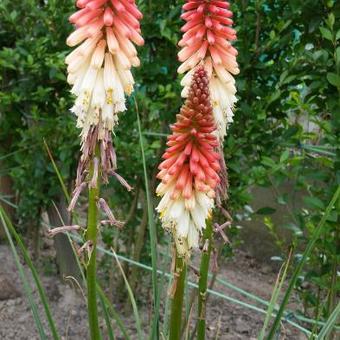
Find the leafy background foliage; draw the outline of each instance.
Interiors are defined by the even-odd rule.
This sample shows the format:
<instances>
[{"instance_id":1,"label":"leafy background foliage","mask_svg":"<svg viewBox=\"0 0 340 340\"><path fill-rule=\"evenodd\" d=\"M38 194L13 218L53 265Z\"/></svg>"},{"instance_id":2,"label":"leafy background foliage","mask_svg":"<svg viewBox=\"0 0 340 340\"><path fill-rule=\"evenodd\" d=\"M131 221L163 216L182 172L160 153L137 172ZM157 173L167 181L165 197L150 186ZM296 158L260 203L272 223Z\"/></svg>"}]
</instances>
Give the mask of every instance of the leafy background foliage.
<instances>
[{"instance_id":1,"label":"leafy background foliage","mask_svg":"<svg viewBox=\"0 0 340 340\"><path fill-rule=\"evenodd\" d=\"M292 245L299 251L308 240L340 180L339 164L340 84L340 7L338 1L326 0L272 0L238 0L232 2L238 38L237 45L241 73L237 78L239 102L235 110L235 121L230 128L225 144L225 156L229 170L230 186L228 209L239 216L259 214L273 235L283 228L288 228L292 237L280 243L281 257L286 257L288 248ZM43 146L43 139L47 141L64 178L71 189L79 152L79 140L74 118L69 112L73 100L66 82L64 59L69 51L64 41L72 28L67 19L74 8L73 1L2 0L0 6L0 67L1 71L0 112L0 143L1 175L9 174L14 182L18 207L17 217L26 230L39 226L41 215L62 192ZM179 18L182 1L140 1L140 6L145 16L141 27L147 43L139 50L143 66L135 72L137 89L129 102L129 110L121 116L115 139L120 173L137 189L132 196L114 183L110 186L110 200L120 218L129 220L126 229L118 235L108 230L103 236L108 246L119 239L130 245L137 241L132 236L137 224L142 226L145 208L143 170L139 146L135 101L140 112L151 188L152 193L157 183L154 178L169 128L181 104L176 44L179 39L181 22ZM339 257L339 209L335 209L297 287L308 314L328 316L334 307L336 287L336 264ZM290 223L278 226L272 216L275 211L274 207L263 207L256 212L248 213L254 199L251 189L258 186L273 188L277 193L277 203L289 207ZM287 194L280 194L278 188L288 182L295 188ZM147 240L142 250L145 261L149 261ZM132 251L127 247L119 250L131 255ZM237 234L237 228L231 228L230 236ZM133 208L133 195L138 196ZM303 200L295 194L303 192Z\"/></svg>"}]
</instances>

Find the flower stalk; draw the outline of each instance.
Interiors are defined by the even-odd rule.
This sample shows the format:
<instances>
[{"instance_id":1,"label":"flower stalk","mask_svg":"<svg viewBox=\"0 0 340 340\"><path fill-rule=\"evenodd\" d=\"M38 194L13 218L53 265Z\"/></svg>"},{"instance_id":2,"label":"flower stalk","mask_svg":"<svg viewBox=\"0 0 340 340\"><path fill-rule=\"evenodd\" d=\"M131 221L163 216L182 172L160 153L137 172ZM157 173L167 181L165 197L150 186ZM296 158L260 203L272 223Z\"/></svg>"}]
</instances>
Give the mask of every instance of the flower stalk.
<instances>
[{"instance_id":1,"label":"flower stalk","mask_svg":"<svg viewBox=\"0 0 340 340\"><path fill-rule=\"evenodd\" d=\"M229 126L233 121L234 113L234 106L237 101L236 92L236 85L234 77L240 72L237 61L238 50L231 43L237 39L236 32L232 27L233 23L233 15L228 1L185 0L181 17L185 22L181 29L183 35L179 43L181 50L178 54L178 58L181 64L177 72L184 75L181 81L182 88L182 97L191 99L192 91L192 85L196 75L197 69L205 69L211 110L215 127L213 133L218 139L218 143L213 150L220 156L216 158L219 164L215 171L218 176L217 184L212 186L214 190L213 203L222 208L222 202L227 199L228 180L227 169L223 155L223 142ZM199 229L203 234L200 241L203 246L200 269L198 304L198 339L205 339L206 313L206 296L208 280L208 275L213 239L213 227L211 217L212 204L209 214L205 214L206 227ZM224 240L228 240L222 229L228 225L224 223L218 230ZM209 154L203 153L204 157L209 156ZM211 171L207 170L205 175ZM199 98L200 94L195 95ZM205 169L204 165L200 163Z\"/></svg>"},{"instance_id":2,"label":"flower stalk","mask_svg":"<svg viewBox=\"0 0 340 340\"><path fill-rule=\"evenodd\" d=\"M97 234L97 227L98 213L97 202L99 198L100 186L99 176L97 176L97 180L89 187L88 202L87 230L86 237L87 241L92 243L92 250L88 256L89 256L87 268L87 283L88 315L91 338L91 340L95 340L100 339L100 334L98 318L98 313L96 295L96 256ZM90 167L90 178L92 178L95 171L95 158L93 158ZM98 149L97 147L96 153L98 153Z\"/></svg>"},{"instance_id":3,"label":"flower stalk","mask_svg":"<svg viewBox=\"0 0 340 340\"><path fill-rule=\"evenodd\" d=\"M176 123L171 126L172 134L168 136L167 149L163 156L163 161L159 166L159 172L157 176L161 181L157 188L157 194L162 197L157 209L160 215L163 227L172 233L175 245L176 257L174 254L175 268L174 295L172 303L172 309L170 321L170 339L180 339L183 299L186 271L186 262L190 259L191 251L199 248L200 239L203 234L210 239L212 231L210 222L210 231L206 235L207 221L210 221L217 188L222 183L219 175L221 168L221 157L218 152L219 142L210 99L208 75L204 67L198 67L194 72L186 100L177 117ZM206 277L209 265L209 259L204 268ZM207 279L205 277L205 291ZM209 257L211 249L209 247Z\"/></svg>"},{"instance_id":4,"label":"flower stalk","mask_svg":"<svg viewBox=\"0 0 340 340\"><path fill-rule=\"evenodd\" d=\"M108 184L110 175L116 177L119 182L129 190L132 189L124 179L116 173L117 166L112 133L118 122L118 114L126 110L126 95L131 95L135 82L131 71L132 67L139 67L140 63L135 45L142 46L144 41L141 35L140 22L143 16L134 0L76 0L77 11L68 19L76 27L66 40L67 45L75 48L65 59L68 74L67 81L72 86L71 93L77 97L71 111L77 116L77 127L81 129L81 150L82 154L78 165L76 183L69 209L73 210L82 191L88 186L88 213L86 237L86 241L79 250L78 254L87 253L86 269L87 273L88 305L88 312L91 340L100 339L96 293L96 255L98 216L98 209L102 210L109 220L101 221L103 225L107 224L122 227L123 223L116 220L105 200L99 197L101 183Z\"/></svg>"},{"instance_id":5,"label":"flower stalk","mask_svg":"<svg viewBox=\"0 0 340 340\"><path fill-rule=\"evenodd\" d=\"M171 306L170 329L170 335L169 339L174 340L181 340L181 331L182 315L184 292L186 275L186 271L187 267L185 258L181 257L176 254L175 267L174 273L175 279L174 283L175 291L173 295Z\"/></svg>"},{"instance_id":6,"label":"flower stalk","mask_svg":"<svg viewBox=\"0 0 340 340\"><path fill-rule=\"evenodd\" d=\"M198 317L197 340L205 340L206 318L206 300L207 294L208 274L211 254L212 248L212 240L213 232L212 221L213 220L209 219L205 230L203 234L203 242L204 246L201 258L199 281L198 309Z\"/></svg>"}]
</instances>

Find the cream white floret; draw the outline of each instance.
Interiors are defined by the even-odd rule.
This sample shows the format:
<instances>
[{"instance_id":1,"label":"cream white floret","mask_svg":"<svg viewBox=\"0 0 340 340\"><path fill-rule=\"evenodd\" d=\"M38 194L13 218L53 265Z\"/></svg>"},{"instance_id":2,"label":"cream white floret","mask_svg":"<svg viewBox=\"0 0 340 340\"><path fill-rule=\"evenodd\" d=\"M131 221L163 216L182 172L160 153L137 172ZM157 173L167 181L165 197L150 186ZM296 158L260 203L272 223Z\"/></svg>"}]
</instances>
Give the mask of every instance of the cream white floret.
<instances>
[{"instance_id":1,"label":"cream white floret","mask_svg":"<svg viewBox=\"0 0 340 340\"><path fill-rule=\"evenodd\" d=\"M140 61L137 56L137 51L133 43L137 39L133 39L126 34L131 30L125 30L124 26L119 27L112 21L112 26L104 28L103 18L99 16L98 18L83 26L78 27L67 39L67 44L72 47L78 45L65 59L68 73L67 80L72 86L71 93L76 96L75 103L71 110L77 117L77 126L82 129L83 143L92 124L97 124L99 128L99 138L105 135L105 130L113 131L114 127L118 124L118 113L126 110L125 95L131 95L135 83L131 70L131 66L140 66ZM139 39L138 44L142 45L143 39Z\"/></svg>"},{"instance_id":2,"label":"cream white floret","mask_svg":"<svg viewBox=\"0 0 340 340\"><path fill-rule=\"evenodd\" d=\"M209 217L215 201L203 192L195 191L190 199L183 199L182 197L175 199L170 196L175 186L160 183L157 189L157 194L163 196L156 209L160 214L163 227L168 230L173 234L178 254L182 256L188 256L191 249L195 249L199 247L199 239L206 225L206 221Z\"/></svg>"}]
</instances>

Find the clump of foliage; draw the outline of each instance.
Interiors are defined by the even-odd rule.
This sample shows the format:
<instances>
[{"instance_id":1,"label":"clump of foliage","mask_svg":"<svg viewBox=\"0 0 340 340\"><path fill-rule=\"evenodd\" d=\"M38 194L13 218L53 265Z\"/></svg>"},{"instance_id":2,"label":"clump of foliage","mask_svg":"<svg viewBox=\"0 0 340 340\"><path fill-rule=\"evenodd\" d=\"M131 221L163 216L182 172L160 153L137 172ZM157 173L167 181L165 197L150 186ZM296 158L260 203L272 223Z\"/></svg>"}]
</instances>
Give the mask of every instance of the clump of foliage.
<instances>
[{"instance_id":1,"label":"clump of foliage","mask_svg":"<svg viewBox=\"0 0 340 340\"><path fill-rule=\"evenodd\" d=\"M0 56L1 76L2 86L0 94L0 118L1 130L0 135L1 155L16 153L6 159L6 163L19 194L19 208L18 213L22 221L26 225L38 223L41 212L51 204L51 199L56 199L60 193L60 188L43 145L43 140L46 140L59 162L61 172L67 182L73 176L75 162L77 158L76 149L78 142L77 132L72 118L68 111L71 103L69 91L65 85L64 59L66 52L64 43L69 26L67 20L70 4L66 1L51 1L47 3L35 1L2 1L0 5L1 20L0 29L0 41L1 47Z\"/></svg>"},{"instance_id":2,"label":"clump of foliage","mask_svg":"<svg viewBox=\"0 0 340 340\"><path fill-rule=\"evenodd\" d=\"M292 1L270 4L265 1L242 1L238 11L238 48L240 52L239 60L242 72L239 81L239 95L241 99L236 115L236 123L232 125L225 151L230 155L229 166L231 178L231 201L242 206L249 201L248 193L249 188L255 185L273 188L277 194L277 202L288 208L290 223L275 228L287 228L291 231L293 238L292 244L297 250L301 250L312 234L326 206L339 184L338 149L339 144L340 34L338 22L340 13L335 1ZM336 209L329 220L322 236L307 266L307 270L300 279L300 292L308 312L310 306L317 316L322 315L328 316L334 307L337 254L336 248L339 243L339 234L336 230L336 225L340 222ZM258 212L265 215L264 222L273 227L270 216L275 210L271 207L264 207ZM280 194L279 187L286 182L291 182L294 190L288 194ZM303 193L303 202L297 207L297 192ZM291 243L282 243L284 253ZM299 253L295 257L298 262Z\"/></svg>"}]
</instances>

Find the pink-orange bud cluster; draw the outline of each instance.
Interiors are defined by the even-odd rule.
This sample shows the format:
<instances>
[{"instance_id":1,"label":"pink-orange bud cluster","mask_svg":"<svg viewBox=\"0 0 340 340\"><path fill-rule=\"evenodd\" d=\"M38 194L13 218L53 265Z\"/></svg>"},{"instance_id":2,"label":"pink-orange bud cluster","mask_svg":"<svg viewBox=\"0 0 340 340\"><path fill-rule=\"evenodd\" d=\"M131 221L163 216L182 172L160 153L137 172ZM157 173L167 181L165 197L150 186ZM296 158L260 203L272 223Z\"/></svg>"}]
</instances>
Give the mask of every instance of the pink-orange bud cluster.
<instances>
[{"instance_id":1,"label":"pink-orange bud cluster","mask_svg":"<svg viewBox=\"0 0 340 340\"><path fill-rule=\"evenodd\" d=\"M143 17L142 13L138 10L134 0L77 0L76 5L80 9L69 18L70 22L74 24L79 28L85 26L86 28L83 33L87 37L96 34L100 29L105 29L111 39L115 40L115 34L111 34L117 32L119 35L126 36L130 39L137 45L143 45L144 41L140 34L141 33L139 20ZM72 45L72 39L73 35L69 39ZM111 31L112 26L115 32ZM73 33L75 37L77 31ZM112 43L115 44L116 40Z\"/></svg>"},{"instance_id":2,"label":"pink-orange bud cluster","mask_svg":"<svg viewBox=\"0 0 340 340\"><path fill-rule=\"evenodd\" d=\"M214 120L212 114L212 108L209 99L209 94L208 79L205 70L201 68L196 71L193 78L192 85L185 103L177 117L177 122L171 127L172 133L168 138L167 149L163 156L164 161L159 166L160 171L158 176L164 184L168 184L169 182L176 181L171 197L175 199L181 196L185 199L190 199L194 189L205 192L213 196L215 188L219 181L218 171L220 170L219 159L219 154L213 150L219 145L217 138L213 133L216 129Z\"/></svg>"},{"instance_id":3,"label":"pink-orange bud cluster","mask_svg":"<svg viewBox=\"0 0 340 340\"><path fill-rule=\"evenodd\" d=\"M177 116L177 122L171 126L172 133L168 138L166 151L163 156L163 161L159 167L158 177L161 181L156 191L162 198L157 208L161 215L161 219L164 227L173 233L179 254L188 254L189 250L198 246L199 236L204 228L214 203L215 190L220 181L219 173L220 169L220 154L216 151L219 145L216 135L216 128L209 96L209 80L206 72L203 67L199 67L194 73L187 99Z\"/></svg>"},{"instance_id":4,"label":"pink-orange bud cluster","mask_svg":"<svg viewBox=\"0 0 340 340\"><path fill-rule=\"evenodd\" d=\"M213 65L220 65L227 69L230 73L235 74L239 72L236 60L237 50L231 46L230 41L236 40L236 31L230 27L234 23L231 19L233 14L229 9L229 3L225 1L188 0L183 7L184 12L181 17L186 23L181 29L184 34L178 45L183 48L178 55L180 61L184 62L179 69L180 73L189 70L202 60L211 57L211 61Z\"/></svg>"}]
</instances>

